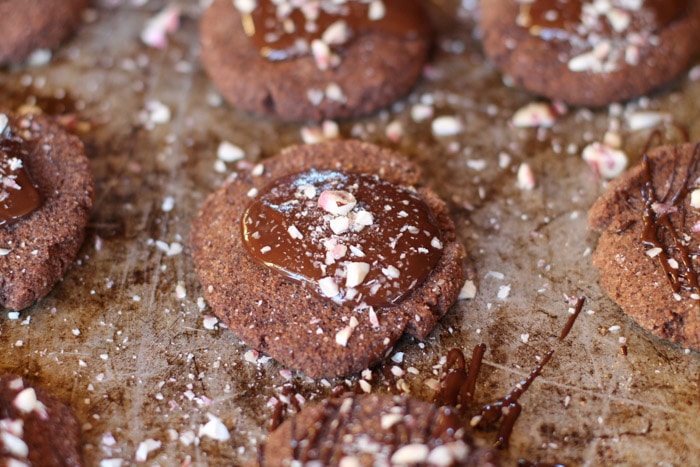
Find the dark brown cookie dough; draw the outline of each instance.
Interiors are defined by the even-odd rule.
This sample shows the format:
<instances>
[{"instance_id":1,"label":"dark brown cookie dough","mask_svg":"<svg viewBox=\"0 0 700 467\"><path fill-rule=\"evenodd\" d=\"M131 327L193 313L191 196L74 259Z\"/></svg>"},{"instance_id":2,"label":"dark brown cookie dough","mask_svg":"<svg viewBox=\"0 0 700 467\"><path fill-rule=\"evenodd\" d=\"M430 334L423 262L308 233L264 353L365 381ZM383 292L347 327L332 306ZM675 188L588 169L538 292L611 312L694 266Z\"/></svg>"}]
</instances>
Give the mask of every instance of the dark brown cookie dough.
<instances>
[{"instance_id":1,"label":"dark brown cookie dough","mask_svg":"<svg viewBox=\"0 0 700 467\"><path fill-rule=\"evenodd\" d=\"M644 2L626 2L619 0L604 3L591 1L537 0L530 2L514 0L490 0L481 2L481 25L483 32L483 46L487 55L516 85L551 99L559 99L573 105L598 106L639 96L657 88L670 81L688 67L700 48L700 2L692 0L648 0ZM593 3L597 3L605 8L594 8ZM641 10L634 8L637 3L642 5Z\"/></svg>"},{"instance_id":2,"label":"dark brown cookie dough","mask_svg":"<svg viewBox=\"0 0 700 467\"><path fill-rule=\"evenodd\" d=\"M215 0L203 15L200 26L201 60L205 69L220 92L233 106L258 115L275 117L285 120L320 120L330 118L344 118L368 114L393 102L408 93L418 79L426 61L430 42L428 19L416 0L384 0L385 9L387 19L397 14L416 25L408 35L371 29L357 32L339 48L332 46L331 51L338 63L330 63L327 69L319 69L319 62L311 52L274 61L262 56L260 50L244 32L241 14L230 0ZM315 53L319 57L318 47Z\"/></svg>"},{"instance_id":3,"label":"dark brown cookie dough","mask_svg":"<svg viewBox=\"0 0 700 467\"><path fill-rule=\"evenodd\" d=\"M20 62L36 49L43 48L53 49L80 24L82 12L90 0L25 0L19 1L0 1L0 30L2 30L2 40L0 40L0 64Z\"/></svg>"},{"instance_id":4,"label":"dark brown cookie dough","mask_svg":"<svg viewBox=\"0 0 700 467\"><path fill-rule=\"evenodd\" d=\"M14 154L15 150L20 151L24 169L28 172L42 198L41 203L37 209L11 222L4 222L0 215L0 307L17 310L27 307L45 296L62 276L75 258L82 243L93 200L93 176L81 142L47 116L20 116L5 112L0 112L2 130L0 137L2 151ZM14 149L7 149L4 144L11 138L20 145ZM24 194L31 187L25 186L17 194ZM12 178L0 175L3 182L9 182ZM0 188L6 194L12 194L13 190Z\"/></svg>"},{"instance_id":5,"label":"dark brown cookie dough","mask_svg":"<svg viewBox=\"0 0 700 467\"><path fill-rule=\"evenodd\" d=\"M447 206L430 189L418 188L418 192L433 213L442 233L442 252L436 265L426 278L395 306L375 308L376 321L368 309L359 310L347 304L337 304L310 291L309 287L287 279L281 274L255 261L247 251L241 235L241 220L256 190L262 190L274 180L311 169L329 169L379 175L385 181L414 187L419 181L419 172L416 166L399 154L370 144L352 141L289 147L278 156L265 161L263 174L258 176L243 172L205 200L194 222L191 233L191 247L198 275L208 302L217 316L247 344L272 356L282 363L313 377L342 375L361 370L379 361L404 332L422 339L427 335L456 299L463 282L462 262L465 254L456 237L454 225L449 218ZM347 340L346 346L338 343L344 333Z\"/></svg>"},{"instance_id":6,"label":"dark brown cookie dough","mask_svg":"<svg viewBox=\"0 0 700 467\"><path fill-rule=\"evenodd\" d=\"M262 466L283 466L316 461L321 465L344 465L363 466L386 465L430 465L491 466L500 465L497 454L491 449L478 449L474 447L468 432L453 409L438 406L403 396L377 395L360 395L327 400L308 407L292 418L286 421L270 435L264 448Z\"/></svg>"},{"instance_id":7,"label":"dark brown cookie dough","mask_svg":"<svg viewBox=\"0 0 700 467\"><path fill-rule=\"evenodd\" d=\"M23 465L67 467L82 466L81 449L81 434L79 422L69 407L42 389L33 387L17 375L0 375L0 463L7 465L14 460Z\"/></svg>"},{"instance_id":8,"label":"dark brown cookie dough","mask_svg":"<svg viewBox=\"0 0 700 467\"><path fill-rule=\"evenodd\" d=\"M601 233L592 263L600 270L602 287L633 319L656 335L680 343L686 347L700 350L700 289L698 282L700 239L700 193L697 182L700 172L700 143L657 148L649 152L642 162L612 182L606 193L594 204L589 213L589 225Z\"/></svg>"}]
</instances>

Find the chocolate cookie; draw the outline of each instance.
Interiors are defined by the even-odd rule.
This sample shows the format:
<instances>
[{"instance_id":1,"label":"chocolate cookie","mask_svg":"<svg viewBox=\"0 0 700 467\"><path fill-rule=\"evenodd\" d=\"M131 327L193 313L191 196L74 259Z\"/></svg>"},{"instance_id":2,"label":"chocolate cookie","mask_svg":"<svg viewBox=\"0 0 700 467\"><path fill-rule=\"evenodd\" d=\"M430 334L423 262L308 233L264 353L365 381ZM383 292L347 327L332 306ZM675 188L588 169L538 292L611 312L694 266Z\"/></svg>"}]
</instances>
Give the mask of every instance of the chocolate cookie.
<instances>
[{"instance_id":1,"label":"chocolate cookie","mask_svg":"<svg viewBox=\"0 0 700 467\"><path fill-rule=\"evenodd\" d=\"M312 377L337 376L361 370L380 360L404 331L422 340L456 299L462 284L463 247L459 244L445 204L428 188L411 188L419 182L419 168L399 154L366 143L345 141L291 147L265 162L263 172L241 173L206 200L192 226L191 247L198 275L213 312L247 344Z\"/></svg>"},{"instance_id":2,"label":"chocolate cookie","mask_svg":"<svg viewBox=\"0 0 700 467\"><path fill-rule=\"evenodd\" d=\"M0 64L20 62L36 49L43 48L53 49L80 24L82 10L87 6L89 0L25 0L20 2L12 1L0 1L0 28L3 32L0 42Z\"/></svg>"},{"instance_id":3,"label":"chocolate cookie","mask_svg":"<svg viewBox=\"0 0 700 467\"><path fill-rule=\"evenodd\" d=\"M402 396L378 395L361 395L328 400L306 408L283 424L269 436L263 451L262 466L277 466L313 463L320 465L341 465L364 466L387 465L493 466L500 465L497 454L491 449L476 449L473 445L469 433L453 409L442 407Z\"/></svg>"},{"instance_id":4,"label":"chocolate cookie","mask_svg":"<svg viewBox=\"0 0 700 467\"><path fill-rule=\"evenodd\" d=\"M40 388L34 388L26 381L15 375L1 375L0 380L0 461L4 465L23 465L69 467L82 465L81 451L81 434L79 422L71 409L56 398Z\"/></svg>"},{"instance_id":5,"label":"chocolate cookie","mask_svg":"<svg viewBox=\"0 0 700 467\"><path fill-rule=\"evenodd\" d=\"M573 105L598 106L642 95L668 82L688 67L700 48L700 3L693 0L652 0L631 2L624 0L601 2L589 0L489 0L481 2L483 45L486 53L505 74L511 77L515 84L548 98L559 99Z\"/></svg>"},{"instance_id":6,"label":"chocolate cookie","mask_svg":"<svg viewBox=\"0 0 700 467\"><path fill-rule=\"evenodd\" d=\"M633 319L656 335L700 351L700 285L698 281L700 240L700 191L697 186L700 175L700 143L656 148L645 155L642 162L614 181L604 195L594 204L589 213L589 225L601 233L592 263L600 270L602 287Z\"/></svg>"},{"instance_id":7,"label":"chocolate cookie","mask_svg":"<svg viewBox=\"0 0 700 467\"><path fill-rule=\"evenodd\" d=\"M0 112L0 307L17 310L27 307L46 295L65 272L75 257L83 240L93 201L93 177L81 142L48 117L28 115L21 116Z\"/></svg>"},{"instance_id":8,"label":"chocolate cookie","mask_svg":"<svg viewBox=\"0 0 700 467\"><path fill-rule=\"evenodd\" d=\"M416 0L379 0L368 2L354 0L307 2L260 0L256 2L233 2L229 0L215 0L202 17L200 28L201 60L205 69L224 97L234 106L248 112L288 120L317 120L348 117L368 114L393 102L410 91L420 75L428 53L430 42L430 31L425 12Z\"/></svg>"}]
</instances>

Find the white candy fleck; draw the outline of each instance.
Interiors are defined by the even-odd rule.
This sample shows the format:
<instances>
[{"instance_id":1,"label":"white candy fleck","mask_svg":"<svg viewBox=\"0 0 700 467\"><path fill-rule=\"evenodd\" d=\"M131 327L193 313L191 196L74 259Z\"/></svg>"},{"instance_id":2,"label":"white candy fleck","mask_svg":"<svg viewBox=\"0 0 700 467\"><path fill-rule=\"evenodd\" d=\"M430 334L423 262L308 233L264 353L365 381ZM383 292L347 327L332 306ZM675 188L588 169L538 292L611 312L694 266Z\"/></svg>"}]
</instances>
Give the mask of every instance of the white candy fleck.
<instances>
[{"instance_id":1,"label":"white candy fleck","mask_svg":"<svg viewBox=\"0 0 700 467\"><path fill-rule=\"evenodd\" d=\"M218 318L214 316L208 315L203 318L203 325L205 329L210 330L214 330L216 327L218 323Z\"/></svg>"},{"instance_id":2,"label":"white candy fleck","mask_svg":"<svg viewBox=\"0 0 700 467\"><path fill-rule=\"evenodd\" d=\"M387 430L399 423L403 420L403 415L398 413L388 413L390 414L385 414L381 416L381 421L380 419L381 426L383 430Z\"/></svg>"},{"instance_id":3,"label":"white candy fleck","mask_svg":"<svg viewBox=\"0 0 700 467\"><path fill-rule=\"evenodd\" d=\"M534 102L528 104L516 111L511 120L511 123L518 128L541 127L550 127L555 123L557 115L550 104L542 102Z\"/></svg>"},{"instance_id":4,"label":"white candy fleck","mask_svg":"<svg viewBox=\"0 0 700 467\"><path fill-rule=\"evenodd\" d=\"M395 267L391 265L389 266L381 269L382 273L388 278L391 279L395 279L400 277L400 271Z\"/></svg>"},{"instance_id":5,"label":"white candy fleck","mask_svg":"<svg viewBox=\"0 0 700 467\"><path fill-rule=\"evenodd\" d=\"M346 287L355 287L361 284L364 280L370 269L370 264L365 262L349 262L346 267L347 274L346 279Z\"/></svg>"},{"instance_id":6,"label":"white candy fleck","mask_svg":"<svg viewBox=\"0 0 700 467\"><path fill-rule=\"evenodd\" d=\"M167 35L176 31L179 26L179 21L181 12L180 7L173 4L167 7L150 19L146 24L140 35L142 42L148 46L160 49L166 48L168 44Z\"/></svg>"},{"instance_id":7,"label":"white candy fleck","mask_svg":"<svg viewBox=\"0 0 700 467\"><path fill-rule=\"evenodd\" d=\"M381 20L385 15L386 10L383 0L373 0L370 4L368 14L369 19L373 21Z\"/></svg>"},{"instance_id":8,"label":"white candy fleck","mask_svg":"<svg viewBox=\"0 0 700 467\"><path fill-rule=\"evenodd\" d=\"M217 417L210 413L206 413L209 420L206 424L200 427L198 434L199 437L206 436L217 441L226 441L230 439L230 435L229 431L222 421Z\"/></svg>"},{"instance_id":9,"label":"white candy fleck","mask_svg":"<svg viewBox=\"0 0 700 467\"><path fill-rule=\"evenodd\" d=\"M433 120L431 127L433 135L440 137L457 135L463 131L463 124L456 116L441 116Z\"/></svg>"},{"instance_id":10,"label":"white candy fleck","mask_svg":"<svg viewBox=\"0 0 700 467\"><path fill-rule=\"evenodd\" d=\"M27 444L19 437L13 434L3 430L0 434L0 442L2 443L4 450L8 451L12 455L22 458L27 458L29 451Z\"/></svg>"},{"instance_id":11,"label":"white candy fleck","mask_svg":"<svg viewBox=\"0 0 700 467\"><path fill-rule=\"evenodd\" d=\"M334 218L329 222L329 226L333 232L337 235L339 235L348 231L350 226L350 221L348 217L344 216L339 216Z\"/></svg>"},{"instance_id":12,"label":"white candy fleck","mask_svg":"<svg viewBox=\"0 0 700 467\"><path fill-rule=\"evenodd\" d=\"M690 204L692 208L700 209L700 189L696 189L691 192L690 200Z\"/></svg>"},{"instance_id":13,"label":"white candy fleck","mask_svg":"<svg viewBox=\"0 0 700 467\"><path fill-rule=\"evenodd\" d=\"M415 443L413 444L405 445L397 450L391 457L391 464L416 464L423 463L427 460L429 453L428 445Z\"/></svg>"},{"instance_id":14,"label":"white candy fleck","mask_svg":"<svg viewBox=\"0 0 700 467\"><path fill-rule=\"evenodd\" d=\"M510 293L511 287L510 285L503 285L499 287L497 295L499 299L504 300L508 298Z\"/></svg>"},{"instance_id":15,"label":"white candy fleck","mask_svg":"<svg viewBox=\"0 0 700 467\"><path fill-rule=\"evenodd\" d=\"M325 277L319 280L318 283L322 293L327 297L331 298L337 296L340 292L339 285L335 282L334 278L329 276L330 277Z\"/></svg>"},{"instance_id":16,"label":"white candy fleck","mask_svg":"<svg viewBox=\"0 0 700 467\"><path fill-rule=\"evenodd\" d=\"M240 160L245 156L245 152L238 146L230 142L226 141L222 141L219 145L217 149L217 158L225 162L234 162Z\"/></svg>"},{"instance_id":17,"label":"white candy fleck","mask_svg":"<svg viewBox=\"0 0 700 467\"><path fill-rule=\"evenodd\" d=\"M253 12L253 11L257 6L257 0L233 0L234 5L236 9L240 12L244 14L248 14Z\"/></svg>"},{"instance_id":18,"label":"white candy fleck","mask_svg":"<svg viewBox=\"0 0 700 467\"><path fill-rule=\"evenodd\" d=\"M670 114L664 112L642 111L638 111L627 116L627 125L629 129L634 131L652 128L671 119Z\"/></svg>"},{"instance_id":19,"label":"white candy fleck","mask_svg":"<svg viewBox=\"0 0 700 467\"><path fill-rule=\"evenodd\" d=\"M645 252L647 256L651 257L649 258L654 258L660 254L663 250L659 247L655 247L650 249Z\"/></svg>"},{"instance_id":20,"label":"white candy fleck","mask_svg":"<svg viewBox=\"0 0 700 467\"><path fill-rule=\"evenodd\" d=\"M16 395L13 401L13 405L19 410L24 413L29 413L40 408L43 404L38 401L35 390L32 388L25 388L20 392Z\"/></svg>"},{"instance_id":21,"label":"white candy fleck","mask_svg":"<svg viewBox=\"0 0 700 467\"><path fill-rule=\"evenodd\" d=\"M320 194L318 201L318 206L325 211L335 215L344 216L350 213L350 212L355 206L357 202L353 194L347 191L331 190L326 190Z\"/></svg>"},{"instance_id":22,"label":"white candy fleck","mask_svg":"<svg viewBox=\"0 0 700 467\"><path fill-rule=\"evenodd\" d=\"M162 443L160 441L152 439L146 439L140 443L135 454L135 462L145 462L151 452L156 450L160 448Z\"/></svg>"},{"instance_id":23,"label":"white candy fleck","mask_svg":"<svg viewBox=\"0 0 700 467\"><path fill-rule=\"evenodd\" d=\"M476 293L477 289L473 281L471 280L467 280L462 287L458 296L458 300L472 299L476 297Z\"/></svg>"},{"instance_id":24,"label":"white candy fleck","mask_svg":"<svg viewBox=\"0 0 700 467\"><path fill-rule=\"evenodd\" d=\"M301 233L295 225L290 225L287 230L288 233L292 239L296 239L299 240L303 239L303 235Z\"/></svg>"},{"instance_id":25,"label":"white candy fleck","mask_svg":"<svg viewBox=\"0 0 700 467\"><path fill-rule=\"evenodd\" d=\"M524 162L520 166L517 173L517 186L522 190L526 191L530 191L534 189L536 185L536 182L533 170L528 163Z\"/></svg>"},{"instance_id":26,"label":"white candy fleck","mask_svg":"<svg viewBox=\"0 0 700 467\"><path fill-rule=\"evenodd\" d=\"M353 332L354 328L350 326L347 326L336 333L335 338L335 342L339 345L345 347L347 346L348 341L350 337Z\"/></svg>"}]
</instances>

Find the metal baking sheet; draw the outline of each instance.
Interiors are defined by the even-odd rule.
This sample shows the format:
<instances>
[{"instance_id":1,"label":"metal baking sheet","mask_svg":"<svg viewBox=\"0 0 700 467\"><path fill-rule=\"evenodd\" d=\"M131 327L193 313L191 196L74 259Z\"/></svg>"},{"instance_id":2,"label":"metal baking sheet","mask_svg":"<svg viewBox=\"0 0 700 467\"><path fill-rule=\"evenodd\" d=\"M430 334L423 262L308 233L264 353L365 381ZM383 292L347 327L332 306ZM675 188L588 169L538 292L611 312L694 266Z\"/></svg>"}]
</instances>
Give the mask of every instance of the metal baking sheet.
<instances>
[{"instance_id":1,"label":"metal baking sheet","mask_svg":"<svg viewBox=\"0 0 700 467\"><path fill-rule=\"evenodd\" d=\"M359 376L316 382L253 353L230 332L217 326L204 302L187 248L191 220L202 200L241 164L217 160L217 146L226 140L245 150L244 164L258 162L290 144L300 143L303 124L284 124L243 115L222 102L198 63L197 21L205 2L103 0L91 7L80 30L44 64L15 66L0 71L0 90L5 106L35 104L51 113L76 115L97 181L96 204L85 244L76 263L46 299L17 315L0 313L1 370L22 374L73 406L82 424L86 465L132 465L239 465L255 462L271 415L267 402L288 383L306 404L327 396L334 385L356 386ZM700 69L695 69L651 96L603 109L569 109L549 128L518 128L511 123L516 111L537 99L507 85L479 48L475 0L426 2L437 31L435 51L425 75L409 97L374 116L339 123L341 137L356 137L402 151L423 167L425 183L449 201L458 230L469 254L468 272L477 289L476 298L458 302L424 342L403 338L393 353L403 352L401 377L386 378L380 368L371 372L371 389L431 399L441 360L452 347L470 351L481 342L488 346L473 409L504 395L531 370L549 349L555 350L552 360L522 399L523 410L503 459L512 466L518 459L574 465L693 465L700 457L700 355L655 338L630 321L601 290L589 259L597 238L586 227L586 211L607 184L580 157L589 142L602 141L609 130L621 137L622 148L634 162L652 131L630 127L631 117L662 117L665 140L679 141L678 127L687 129L692 140L700 140ZM146 46L139 37L148 21L166 8L180 8L181 22L163 49ZM586 296L584 310L565 341L556 341L571 308L569 297ZM431 124L441 116L452 117L463 126L455 135L436 135ZM216 441L201 429L216 416L230 432L230 441ZM527 191L518 185L518 170L525 162L533 171L536 188ZM474 432L483 443L494 442L495 427ZM395 141L386 134L400 124L404 134ZM430 108L434 115L422 121L417 115Z\"/></svg>"}]
</instances>

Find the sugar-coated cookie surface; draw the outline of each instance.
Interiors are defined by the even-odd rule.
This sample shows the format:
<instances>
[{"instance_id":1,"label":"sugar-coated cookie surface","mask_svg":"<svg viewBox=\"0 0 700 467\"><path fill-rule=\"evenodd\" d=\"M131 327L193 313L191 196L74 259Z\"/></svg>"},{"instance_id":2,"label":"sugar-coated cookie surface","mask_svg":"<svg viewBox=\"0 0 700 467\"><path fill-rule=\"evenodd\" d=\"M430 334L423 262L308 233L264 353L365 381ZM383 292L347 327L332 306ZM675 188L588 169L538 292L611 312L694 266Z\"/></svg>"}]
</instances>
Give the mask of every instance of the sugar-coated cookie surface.
<instances>
[{"instance_id":1,"label":"sugar-coated cookie surface","mask_svg":"<svg viewBox=\"0 0 700 467\"><path fill-rule=\"evenodd\" d=\"M36 49L44 48L51 49L55 47L79 25L82 12L90 0L25 0L21 1L0 1L0 28L3 32L0 42L0 64L20 62Z\"/></svg>"},{"instance_id":2,"label":"sugar-coated cookie surface","mask_svg":"<svg viewBox=\"0 0 700 467\"><path fill-rule=\"evenodd\" d=\"M320 465L343 465L364 466L387 465L493 466L500 465L498 455L491 449L474 447L467 429L453 410L403 396L377 395L372 394L325 400L309 407L285 422L269 436L263 451L262 466L303 465L316 462Z\"/></svg>"},{"instance_id":3,"label":"sugar-coated cookie surface","mask_svg":"<svg viewBox=\"0 0 700 467\"><path fill-rule=\"evenodd\" d=\"M398 153L355 140L289 147L279 155L263 162L261 171L240 174L207 198L193 224L191 235L192 253L205 296L215 314L247 344L312 377L338 376L361 370L379 361L404 332L424 339L456 299L462 284L464 251L458 241L445 204L428 188L410 188L419 183L419 168ZM425 226L408 200L402 198L396 207L387 202L373 207L372 198L383 199L380 190L367 190L363 182L337 190L303 179L283 201L265 201L268 207L259 226L244 220L280 179L312 170L349 173L375 175L375 179L406 187L402 194L421 203L434 225ZM305 245L289 253L283 245ZM301 207L287 218L281 214L295 207ZM307 226L305 217L318 217Z\"/></svg>"},{"instance_id":4,"label":"sugar-coated cookie surface","mask_svg":"<svg viewBox=\"0 0 700 467\"><path fill-rule=\"evenodd\" d=\"M388 105L409 92L419 77L426 60L431 40L428 19L419 3L414 0L385 0L377 2L361 2L356 0L307 2L301 6L289 1L233 2L229 0L215 0L203 15L200 26L201 60L212 81L226 99L235 107L254 114L288 120L317 120L365 115Z\"/></svg>"},{"instance_id":5,"label":"sugar-coated cookie surface","mask_svg":"<svg viewBox=\"0 0 700 467\"><path fill-rule=\"evenodd\" d=\"M94 183L89 163L80 140L48 117L39 115L17 115L0 111L0 307L16 310L26 308L45 296L62 276L75 258L83 241L93 201Z\"/></svg>"},{"instance_id":6,"label":"sugar-coated cookie surface","mask_svg":"<svg viewBox=\"0 0 700 467\"><path fill-rule=\"evenodd\" d=\"M633 319L656 335L677 342L686 347L700 350L700 293L698 253L700 246L700 191L696 182L700 176L700 143L661 147L649 151L642 162L614 181L606 192L592 207L589 213L589 225L601 233L592 263L600 270L602 287Z\"/></svg>"},{"instance_id":7,"label":"sugar-coated cookie surface","mask_svg":"<svg viewBox=\"0 0 700 467\"><path fill-rule=\"evenodd\" d=\"M620 0L601 2L586 0L489 0L480 2L482 15L483 45L486 53L495 63L516 85L548 98L561 100L574 105L599 106L643 95L667 83L687 68L700 49L700 3L695 0L647 0L631 2Z\"/></svg>"},{"instance_id":8,"label":"sugar-coated cookie surface","mask_svg":"<svg viewBox=\"0 0 700 467\"><path fill-rule=\"evenodd\" d=\"M54 396L39 388L34 388L24 379L15 375L6 374L0 376L0 461L3 465L18 466L76 467L82 465L81 450L81 434L79 422L72 410Z\"/></svg>"}]
</instances>

